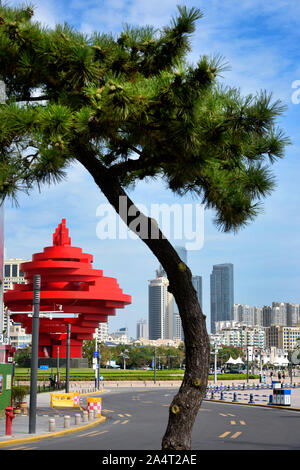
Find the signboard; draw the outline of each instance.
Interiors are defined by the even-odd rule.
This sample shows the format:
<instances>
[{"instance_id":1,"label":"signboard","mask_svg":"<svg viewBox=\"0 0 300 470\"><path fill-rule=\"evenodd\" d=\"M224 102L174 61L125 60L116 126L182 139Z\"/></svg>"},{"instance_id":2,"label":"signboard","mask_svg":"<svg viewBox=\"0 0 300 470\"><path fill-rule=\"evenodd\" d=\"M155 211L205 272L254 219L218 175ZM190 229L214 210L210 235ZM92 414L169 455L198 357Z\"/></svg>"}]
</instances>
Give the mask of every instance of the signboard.
<instances>
[{"instance_id":1,"label":"signboard","mask_svg":"<svg viewBox=\"0 0 300 470\"><path fill-rule=\"evenodd\" d=\"M11 389L12 377L9 373L6 377L6 390L10 390Z\"/></svg>"},{"instance_id":2,"label":"signboard","mask_svg":"<svg viewBox=\"0 0 300 470\"><path fill-rule=\"evenodd\" d=\"M94 358L100 357L99 356L99 352L98 351L94 351Z\"/></svg>"},{"instance_id":3,"label":"signboard","mask_svg":"<svg viewBox=\"0 0 300 470\"><path fill-rule=\"evenodd\" d=\"M47 365L42 365L41 364L40 369L44 369L45 370L49 369L49 366Z\"/></svg>"}]
</instances>

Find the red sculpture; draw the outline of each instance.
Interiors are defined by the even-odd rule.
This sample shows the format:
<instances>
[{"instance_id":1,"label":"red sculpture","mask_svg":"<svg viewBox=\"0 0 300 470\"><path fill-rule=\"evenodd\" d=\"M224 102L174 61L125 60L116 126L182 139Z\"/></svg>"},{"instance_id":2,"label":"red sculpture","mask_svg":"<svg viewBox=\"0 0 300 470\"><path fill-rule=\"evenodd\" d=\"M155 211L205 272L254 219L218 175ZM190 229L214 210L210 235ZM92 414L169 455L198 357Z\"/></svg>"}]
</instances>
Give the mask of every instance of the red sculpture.
<instances>
[{"instance_id":1,"label":"red sculpture","mask_svg":"<svg viewBox=\"0 0 300 470\"><path fill-rule=\"evenodd\" d=\"M72 247L65 219L61 221L53 236L53 246L44 248L43 252L34 254L31 262L26 262L20 265L28 284L15 284L13 290L8 290L4 295L4 303L11 312L13 320L22 324L28 334L32 334L32 318L27 315L32 312L33 294L33 278L35 274L40 274L41 278L40 305L40 313L47 312L56 312L52 319L41 315L39 333L39 357L57 357L57 346L59 346L59 357L66 357L67 337L67 323L71 324L70 358L81 358L83 340L92 339L96 329L100 322L106 322L109 315L115 315L115 310L131 303L131 295L124 295L115 278L104 277L103 272L92 268L93 255L82 252L80 247ZM63 314L78 314L78 318L68 318Z\"/></svg>"}]
</instances>

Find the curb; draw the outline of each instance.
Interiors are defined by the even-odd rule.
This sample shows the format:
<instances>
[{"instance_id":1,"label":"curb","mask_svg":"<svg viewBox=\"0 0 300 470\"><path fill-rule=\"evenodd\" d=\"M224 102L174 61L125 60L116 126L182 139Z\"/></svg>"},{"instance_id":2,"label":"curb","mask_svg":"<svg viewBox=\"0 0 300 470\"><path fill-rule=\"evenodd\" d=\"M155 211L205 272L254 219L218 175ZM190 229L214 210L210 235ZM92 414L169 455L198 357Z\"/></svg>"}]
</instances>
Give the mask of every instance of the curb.
<instances>
[{"instance_id":1,"label":"curb","mask_svg":"<svg viewBox=\"0 0 300 470\"><path fill-rule=\"evenodd\" d=\"M102 416L100 418L92 422L85 425L78 426L78 427L52 433L35 436L34 436L27 438L18 438L0 442L0 447L3 447L9 445L13 445L19 443L30 442L47 438L50 438L57 437L83 430L96 426L96 425L106 421L106 417Z\"/></svg>"}]
</instances>

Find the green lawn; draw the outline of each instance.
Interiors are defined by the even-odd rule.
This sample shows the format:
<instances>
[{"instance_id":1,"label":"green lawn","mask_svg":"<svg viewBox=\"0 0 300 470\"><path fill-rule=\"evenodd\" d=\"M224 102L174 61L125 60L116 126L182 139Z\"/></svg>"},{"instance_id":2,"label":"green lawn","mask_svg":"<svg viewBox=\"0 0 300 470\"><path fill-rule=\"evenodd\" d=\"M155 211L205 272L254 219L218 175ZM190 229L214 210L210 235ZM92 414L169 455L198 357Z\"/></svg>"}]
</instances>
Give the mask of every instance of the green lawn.
<instances>
[{"instance_id":1,"label":"green lawn","mask_svg":"<svg viewBox=\"0 0 300 470\"><path fill-rule=\"evenodd\" d=\"M123 381L127 380L131 381L142 380L154 380L154 370L139 370L107 369L104 368L100 370L100 374L104 379L106 381ZM95 370L91 369L70 369L70 380L79 381L79 380L86 381L94 380L95 376ZM171 370L165 369L156 371L156 380L182 380L184 374L184 370ZM239 379L244 381L247 377L247 374L217 374L217 380L222 381L235 380ZM26 368L15 368L15 380L30 380L30 369ZM48 382L51 372L53 375L57 373L57 368L50 368L47 370L38 369L38 380ZM60 368L61 380L65 380L66 374L66 368ZM211 374L209 376L209 380L213 380L215 375ZM260 376L255 376L249 375L249 378L257 378Z\"/></svg>"}]
</instances>

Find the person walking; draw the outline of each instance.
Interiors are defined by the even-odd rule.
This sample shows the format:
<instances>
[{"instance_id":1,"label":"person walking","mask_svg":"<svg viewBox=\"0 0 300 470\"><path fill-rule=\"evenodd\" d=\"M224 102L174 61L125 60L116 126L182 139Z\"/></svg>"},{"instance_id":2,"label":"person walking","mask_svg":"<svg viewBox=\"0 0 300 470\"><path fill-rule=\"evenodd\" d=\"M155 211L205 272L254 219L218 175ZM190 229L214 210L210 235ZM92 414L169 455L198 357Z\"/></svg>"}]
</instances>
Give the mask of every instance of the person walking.
<instances>
[{"instance_id":1,"label":"person walking","mask_svg":"<svg viewBox=\"0 0 300 470\"><path fill-rule=\"evenodd\" d=\"M281 378L281 373L282 372L278 371L278 380L282 379Z\"/></svg>"}]
</instances>

